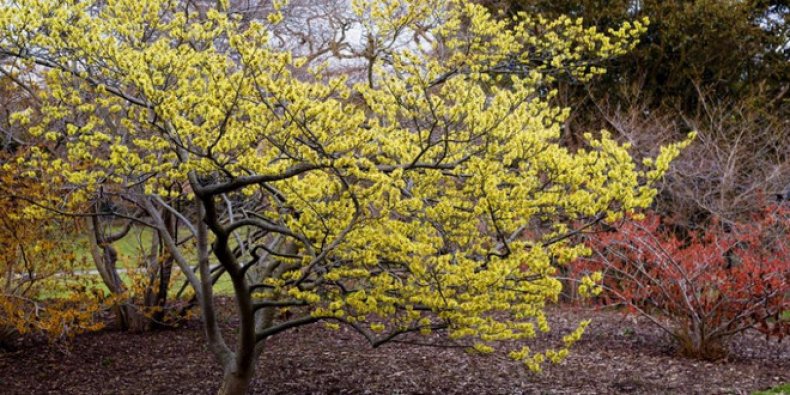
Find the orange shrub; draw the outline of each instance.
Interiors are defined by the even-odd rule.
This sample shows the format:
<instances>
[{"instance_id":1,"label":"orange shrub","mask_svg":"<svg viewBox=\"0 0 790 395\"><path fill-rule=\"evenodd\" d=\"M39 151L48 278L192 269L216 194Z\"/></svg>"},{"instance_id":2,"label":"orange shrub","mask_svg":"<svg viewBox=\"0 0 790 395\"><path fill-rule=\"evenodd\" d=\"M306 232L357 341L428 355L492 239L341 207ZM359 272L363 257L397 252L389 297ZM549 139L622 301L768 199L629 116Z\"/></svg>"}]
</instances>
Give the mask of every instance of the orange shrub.
<instances>
[{"instance_id":1,"label":"orange shrub","mask_svg":"<svg viewBox=\"0 0 790 395\"><path fill-rule=\"evenodd\" d=\"M644 221L627 221L617 232L601 233L588 239L588 244L594 251L593 255L576 263L574 269L578 272L600 271L604 273L602 300L608 303L620 303L647 317L667 331L679 342L682 352L691 356L714 358L724 355L726 338L752 327L778 339L790 333L790 323L781 315L790 309L790 209L775 205L753 217L750 223L725 224L715 220L706 231L694 233L682 239L663 229L659 216L649 215Z\"/></svg>"}]
</instances>

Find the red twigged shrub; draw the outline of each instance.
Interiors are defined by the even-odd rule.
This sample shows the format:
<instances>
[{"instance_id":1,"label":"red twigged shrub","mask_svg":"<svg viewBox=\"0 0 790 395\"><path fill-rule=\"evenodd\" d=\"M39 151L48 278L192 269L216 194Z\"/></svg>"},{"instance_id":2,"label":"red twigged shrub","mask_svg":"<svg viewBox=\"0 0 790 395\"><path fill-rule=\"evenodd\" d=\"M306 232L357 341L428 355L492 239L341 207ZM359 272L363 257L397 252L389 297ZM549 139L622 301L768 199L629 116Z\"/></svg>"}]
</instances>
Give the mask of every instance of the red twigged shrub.
<instances>
[{"instance_id":1,"label":"red twigged shrub","mask_svg":"<svg viewBox=\"0 0 790 395\"><path fill-rule=\"evenodd\" d=\"M590 257L576 263L575 269L580 272L599 271L603 273L603 301L611 303L622 303L653 321L678 341L684 354L704 358L717 358L724 355L726 338L752 327L779 339L790 333L790 322L786 316L790 310L790 208L773 206L755 217L752 222L726 226L714 220L705 232L692 233L682 240L662 228L658 215L648 215L644 221L627 221L617 232L599 233L589 238L588 242L594 253Z\"/></svg>"}]
</instances>

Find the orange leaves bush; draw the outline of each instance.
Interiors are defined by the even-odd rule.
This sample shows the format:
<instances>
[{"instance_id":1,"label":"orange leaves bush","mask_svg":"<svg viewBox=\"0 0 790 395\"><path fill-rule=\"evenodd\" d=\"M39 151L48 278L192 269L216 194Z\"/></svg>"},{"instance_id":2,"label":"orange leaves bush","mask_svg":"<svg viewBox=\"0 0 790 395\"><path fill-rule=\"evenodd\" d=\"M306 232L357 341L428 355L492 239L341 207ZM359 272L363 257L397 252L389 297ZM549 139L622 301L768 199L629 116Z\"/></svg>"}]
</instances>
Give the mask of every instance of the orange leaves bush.
<instances>
[{"instance_id":1,"label":"orange leaves bush","mask_svg":"<svg viewBox=\"0 0 790 395\"><path fill-rule=\"evenodd\" d=\"M790 309L790 207L773 205L752 217L750 222L727 224L714 220L704 231L694 232L682 238L671 233L662 226L661 218L650 214L642 221L628 221L617 232L601 233L587 239L594 254L578 262L574 268L579 274L599 270L604 273L602 301L623 304L648 318L672 335L678 342L684 354L708 359L721 357L726 351L726 340L734 334L753 328L780 339L790 333L790 322L785 315Z\"/></svg>"},{"instance_id":2,"label":"orange leaves bush","mask_svg":"<svg viewBox=\"0 0 790 395\"><path fill-rule=\"evenodd\" d=\"M81 332L99 329L102 325L95 317L110 302L88 277L75 275L73 269L78 257L74 253L77 228L74 221L64 219L25 200L22 196L35 196L57 200L58 196L52 192L50 182L27 182L15 174L14 160L7 160L0 168L0 348L11 348L19 336L33 333L45 335L52 340L70 336Z\"/></svg>"}]
</instances>

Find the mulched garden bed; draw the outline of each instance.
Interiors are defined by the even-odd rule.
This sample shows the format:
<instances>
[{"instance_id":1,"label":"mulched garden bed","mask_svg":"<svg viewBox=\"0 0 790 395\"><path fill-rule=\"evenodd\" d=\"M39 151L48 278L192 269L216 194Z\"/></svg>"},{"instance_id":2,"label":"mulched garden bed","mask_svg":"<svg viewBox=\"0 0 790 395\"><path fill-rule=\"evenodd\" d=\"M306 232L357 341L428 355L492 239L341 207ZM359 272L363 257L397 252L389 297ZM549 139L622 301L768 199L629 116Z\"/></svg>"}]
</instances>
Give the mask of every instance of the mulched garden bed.
<instances>
[{"instance_id":1,"label":"mulched garden bed","mask_svg":"<svg viewBox=\"0 0 790 395\"><path fill-rule=\"evenodd\" d=\"M252 387L255 394L383 393L394 394L431 393L496 394L547 393L556 394L615 393L743 394L790 381L790 344L770 342L756 334L748 333L734 338L730 358L716 362L704 362L677 357L667 337L647 323L618 313L564 307L550 309L555 340L582 319L592 318L593 322L569 358L560 365L548 366L541 375L532 374L519 364L500 356L472 356L459 349L428 347L406 344L388 344L372 350L360 336L347 330L334 331L318 325L291 330L270 341L260 361ZM0 394L212 394L218 389L221 373L206 348L199 322L190 322L183 328L142 333L126 333L110 330L78 336L69 345L29 344L15 352L0 354ZM235 325L231 318L223 323L230 331Z\"/></svg>"}]
</instances>

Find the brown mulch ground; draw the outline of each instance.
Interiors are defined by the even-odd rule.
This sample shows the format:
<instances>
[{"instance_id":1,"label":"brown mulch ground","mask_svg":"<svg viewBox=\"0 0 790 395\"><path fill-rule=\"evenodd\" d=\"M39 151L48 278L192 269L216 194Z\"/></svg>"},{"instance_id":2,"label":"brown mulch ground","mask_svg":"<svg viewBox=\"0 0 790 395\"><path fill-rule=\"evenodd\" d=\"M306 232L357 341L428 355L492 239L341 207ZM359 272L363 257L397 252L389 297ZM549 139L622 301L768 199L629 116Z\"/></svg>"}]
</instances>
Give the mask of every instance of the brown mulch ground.
<instances>
[{"instance_id":1,"label":"brown mulch ground","mask_svg":"<svg viewBox=\"0 0 790 395\"><path fill-rule=\"evenodd\" d=\"M389 344L373 350L357 335L346 330L333 331L318 325L293 330L273 339L261 359L252 387L254 393L356 393L423 394L427 393L500 394L538 393L570 394L589 393L666 393L699 394L747 393L790 381L790 343L769 342L753 334L740 335L733 340L731 356L726 360L713 363L690 360L676 356L669 341L647 322L637 321L615 312L596 312L575 308L564 307L550 311L555 332L571 330L579 320L592 317L593 323L570 357L560 365L550 366L540 375L531 374L518 364L501 357L471 356L458 349L423 347L405 344ZM35 343L15 352L0 354L0 394L213 394L218 387L221 373L206 349L199 323L193 321L184 328L133 334L109 330L76 337L69 348ZM224 323L229 330L234 327L233 320Z\"/></svg>"}]
</instances>

